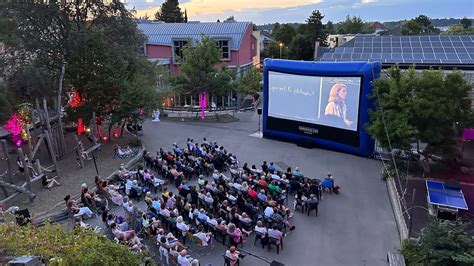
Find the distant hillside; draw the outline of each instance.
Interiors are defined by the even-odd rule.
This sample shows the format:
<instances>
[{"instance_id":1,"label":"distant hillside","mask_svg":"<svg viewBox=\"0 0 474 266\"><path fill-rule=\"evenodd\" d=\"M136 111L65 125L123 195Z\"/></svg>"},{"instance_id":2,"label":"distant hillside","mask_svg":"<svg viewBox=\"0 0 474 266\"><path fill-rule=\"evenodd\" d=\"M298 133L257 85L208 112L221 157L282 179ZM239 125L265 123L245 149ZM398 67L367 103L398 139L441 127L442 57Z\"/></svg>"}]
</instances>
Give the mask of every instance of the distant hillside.
<instances>
[{"instance_id":1,"label":"distant hillside","mask_svg":"<svg viewBox=\"0 0 474 266\"><path fill-rule=\"evenodd\" d=\"M438 18L434 19L431 19L432 24L436 27L445 27L458 24L460 23L460 18ZM384 22L383 25L389 29L393 29L399 27L404 22L409 21L407 20L398 20L400 21L396 21ZM275 23L270 24L258 25L256 27L258 31L259 30L271 31L276 23ZM302 23L289 23L292 27L296 28ZM337 22L332 22L335 23Z\"/></svg>"},{"instance_id":2,"label":"distant hillside","mask_svg":"<svg viewBox=\"0 0 474 266\"><path fill-rule=\"evenodd\" d=\"M434 27L446 27L454 25L459 24L461 19L455 18L444 18L442 19L432 19L430 20ZM389 29L393 29L398 27L404 22L409 21L407 20L402 20L398 21L384 22L383 25L385 26Z\"/></svg>"},{"instance_id":3,"label":"distant hillside","mask_svg":"<svg viewBox=\"0 0 474 266\"><path fill-rule=\"evenodd\" d=\"M266 31L271 32L273 28L274 25L278 23L270 23L272 24L257 25L256 28L257 30L262 31ZM291 26L296 29L300 25L303 23L281 23L283 24L287 24Z\"/></svg>"}]
</instances>

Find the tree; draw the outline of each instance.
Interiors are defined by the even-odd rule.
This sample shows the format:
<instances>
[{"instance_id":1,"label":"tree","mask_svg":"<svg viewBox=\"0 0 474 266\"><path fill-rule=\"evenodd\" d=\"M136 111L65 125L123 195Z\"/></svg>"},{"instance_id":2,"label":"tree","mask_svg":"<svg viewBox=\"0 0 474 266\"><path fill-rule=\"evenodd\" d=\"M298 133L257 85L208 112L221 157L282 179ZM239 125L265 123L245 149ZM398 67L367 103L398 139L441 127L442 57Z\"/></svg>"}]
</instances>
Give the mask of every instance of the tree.
<instances>
[{"instance_id":1,"label":"tree","mask_svg":"<svg viewBox=\"0 0 474 266\"><path fill-rule=\"evenodd\" d=\"M201 40L196 43L194 47L186 46L183 51L184 59L181 65L181 70L182 74L178 76L170 77L170 82L174 91L181 94L195 94L206 91L212 95L221 95L229 85L228 83L232 76L229 69L224 68L216 70L215 65L220 62L221 55L216 45L216 41L208 36L202 36ZM193 43L190 39L187 43ZM222 82L217 82L219 80Z\"/></svg>"},{"instance_id":2,"label":"tree","mask_svg":"<svg viewBox=\"0 0 474 266\"><path fill-rule=\"evenodd\" d=\"M335 34L336 32L334 25L332 21L328 21L326 24L326 28L328 32L328 34Z\"/></svg>"},{"instance_id":3,"label":"tree","mask_svg":"<svg viewBox=\"0 0 474 266\"><path fill-rule=\"evenodd\" d=\"M424 15L419 15L419 16L407 22L402 32L403 35L419 35L438 34L439 30L434 27L431 22L429 17L428 17Z\"/></svg>"},{"instance_id":4,"label":"tree","mask_svg":"<svg viewBox=\"0 0 474 266\"><path fill-rule=\"evenodd\" d=\"M338 24L338 30L340 34L361 34L370 32L366 24L360 17L346 15L346 20Z\"/></svg>"},{"instance_id":5,"label":"tree","mask_svg":"<svg viewBox=\"0 0 474 266\"><path fill-rule=\"evenodd\" d=\"M288 58L289 52L288 46L285 46L287 45L282 43L281 49L280 47L280 43L276 42L272 42L265 46L265 47L261 55L262 58L280 58L280 48L281 50L281 58Z\"/></svg>"},{"instance_id":6,"label":"tree","mask_svg":"<svg viewBox=\"0 0 474 266\"><path fill-rule=\"evenodd\" d=\"M17 63L11 60L9 65L22 71L13 71L8 80L13 80L19 85L14 88L34 88L33 92L50 85L46 82L27 83L21 82L21 77L31 75L35 81L41 81L40 77L52 77L55 84L60 83L56 92L59 103L66 96L61 87L74 88L84 99L84 105L75 111L69 110L70 118L81 116L86 121L92 117L92 111L104 116L113 114L120 102L120 93L126 90L126 85L130 83L138 73L149 73L150 67L141 51L145 37L137 28L132 15L119 0L106 5L98 1L88 1L84 3L80 1L51 2L47 4L37 3L11 3L1 9L3 15L17 24L9 34L16 37L21 41L18 46L8 48L29 64L22 63L19 68ZM154 83L156 79L155 75L150 74L145 76L147 84ZM132 102L136 109L149 105L148 102ZM147 95L149 88L136 87ZM61 85L64 76L65 86ZM63 105L59 104L57 108L62 109ZM153 97L149 97L149 101L153 101ZM31 97L28 101L34 101Z\"/></svg>"},{"instance_id":7,"label":"tree","mask_svg":"<svg viewBox=\"0 0 474 266\"><path fill-rule=\"evenodd\" d=\"M227 22L235 22L236 20L234 16L232 16L234 15L230 16L223 21Z\"/></svg>"},{"instance_id":8,"label":"tree","mask_svg":"<svg viewBox=\"0 0 474 266\"><path fill-rule=\"evenodd\" d=\"M374 81L374 89L371 96L375 98L376 111L370 111L370 122L366 127L369 133L385 148L390 149L389 140L393 149L410 150L410 144L418 142L427 143L427 147L421 152L427 158L432 154L438 154L447 160L453 158L455 154L456 135L455 124L461 129L469 126L472 115L469 96L470 86L461 73L457 71L444 75L441 71L433 70L426 70L417 76L413 67L403 73L398 67L393 67L389 70L388 77Z\"/></svg>"},{"instance_id":9,"label":"tree","mask_svg":"<svg viewBox=\"0 0 474 266\"><path fill-rule=\"evenodd\" d=\"M184 15L179 6L179 4L178 0L166 0L161 6L160 10L155 13L155 17L156 19L166 23L174 23L185 22L184 19Z\"/></svg>"},{"instance_id":10,"label":"tree","mask_svg":"<svg viewBox=\"0 0 474 266\"><path fill-rule=\"evenodd\" d=\"M5 121L9 118L11 110L11 101L8 96L8 91L4 88L0 87L0 124L2 124L3 125Z\"/></svg>"},{"instance_id":11,"label":"tree","mask_svg":"<svg viewBox=\"0 0 474 266\"><path fill-rule=\"evenodd\" d=\"M300 60L312 60L314 56L312 47L312 43L309 40L309 39L304 36L300 34L297 34L292 40L289 46L289 51L290 57L291 59Z\"/></svg>"},{"instance_id":12,"label":"tree","mask_svg":"<svg viewBox=\"0 0 474 266\"><path fill-rule=\"evenodd\" d=\"M474 265L474 239L466 231L466 224L459 222L455 222L440 220L435 220L422 230L422 234L419 241L405 240L402 245L402 253L406 259L407 265Z\"/></svg>"},{"instance_id":13,"label":"tree","mask_svg":"<svg viewBox=\"0 0 474 266\"><path fill-rule=\"evenodd\" d=\"M140 265L144 254L135 254L128 250L126 246L114 243L108 239L103 235L83 229L79 228L70 231L66 231L59 225L54 226L47 224L42 227L38 227L29 225L25 226L19 226L12 222L0 223L0 234L3 238L0 242L0 250L2 250L2 256L13 256L30 255L37 256L47 261L52 265Z\"/></svg>"},{"instance_id":14,"label":"tree","mask_svg":"<svg viewBox=\"0 0 474 266\"><path fill-rule=\"evenodd\" d=\"M466 17L465 17L461 19L460 24L464 27L462 28L467 29L472 26L472 20Z\"/></svg>"},{"instance_id":15,"label":"tree","mask_svg":"<svg viewBox=\"0 0 474 266\"><path fill-rule=\"evenodd\" d=\"M449 29L441 33L443 35L474 35L474 27L468 27L467 29L460 25L454 25L447 28Z\"/></svg>"},{"instance_id":16,"label":"tree","mask_svg":"<svg viewBox=\"0 0 474 266\"><path fill-rule=\"evenodd\" d=\"M324 17L320 12L319 10L313 10L311 15L310 16L306 21L307 25L307 32L309 39L310 42L314 45L315 42L318 41L320 46L328 46L327 41L328 33L325 27L325 25L323 25L322 20Z\"/></svg>"},{"instance_id":17,"label":"tree","mask_svg":"<svg viewBox=\"0 0 474 266\"><path fill-rule=\"evenodd\" d=\"M289 45L293 38L296 34L296 32L294 28L287 24L283 24L275 30L276 29L273 30L272 35L274 38L276 40L286 45Z\"/></svg>"},{"instance_id":18,"label":"tree","mask_svg":"<svg viewBox=\"0 0 474 266\"><path fill-rule=\"evenodd\" d=\"M236 87L237 91L247 95L253 95L261 91L262 89L262 74L258 69L254 68L252 68L243 75L243 76L238 82Z\"/></svg>"}]
</instances>

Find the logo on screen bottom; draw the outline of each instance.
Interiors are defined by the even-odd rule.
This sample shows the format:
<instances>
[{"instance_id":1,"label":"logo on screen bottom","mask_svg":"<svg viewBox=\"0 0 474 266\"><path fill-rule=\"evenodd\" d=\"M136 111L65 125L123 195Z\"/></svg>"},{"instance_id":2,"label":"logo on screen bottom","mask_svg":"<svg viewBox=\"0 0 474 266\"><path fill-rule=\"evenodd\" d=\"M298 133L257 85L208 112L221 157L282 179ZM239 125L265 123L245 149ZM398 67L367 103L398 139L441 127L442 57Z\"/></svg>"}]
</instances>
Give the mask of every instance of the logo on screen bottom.
<instances>
[{"instance_id":1,"label":"logo on screen bottom","mask_svg":"<svg viewBox=\"0 0 474 266\"><path fill-rule=\"evenodd\" d=\"M309 135L317 134L319 133L318 129L302 126L299 126L298 129L300 131L306 134L311 134Z\"/></svg>"}]
</instances>

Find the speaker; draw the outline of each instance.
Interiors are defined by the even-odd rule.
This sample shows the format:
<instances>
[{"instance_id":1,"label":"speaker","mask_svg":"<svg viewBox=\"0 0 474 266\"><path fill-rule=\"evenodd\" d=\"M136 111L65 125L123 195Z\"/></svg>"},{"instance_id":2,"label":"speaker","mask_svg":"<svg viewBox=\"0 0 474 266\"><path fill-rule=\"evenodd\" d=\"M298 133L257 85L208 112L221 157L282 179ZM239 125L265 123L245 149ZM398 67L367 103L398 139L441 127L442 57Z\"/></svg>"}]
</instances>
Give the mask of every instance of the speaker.
<instances>
[{"instance_id":1,"label":"speaker","mask_svg":"<svg viewBox=\"0 0 474 266\"><path fill-rule=\"evenodd\" d=\"M258 108L257 111L258 115L262 115L262 108Z\"/></svg>"}]
</instances>

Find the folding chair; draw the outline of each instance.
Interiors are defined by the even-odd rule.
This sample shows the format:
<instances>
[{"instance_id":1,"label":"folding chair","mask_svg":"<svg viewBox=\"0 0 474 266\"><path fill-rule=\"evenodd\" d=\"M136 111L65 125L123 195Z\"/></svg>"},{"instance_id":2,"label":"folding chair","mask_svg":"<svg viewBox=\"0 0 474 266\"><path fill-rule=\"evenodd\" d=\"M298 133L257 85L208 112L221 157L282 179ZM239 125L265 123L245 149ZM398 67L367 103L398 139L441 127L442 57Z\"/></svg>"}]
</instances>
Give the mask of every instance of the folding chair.
<instances>
[{"instance_id":1,"label":"folding chair","mask_svg":"<svg viewBox=\"0 0 474 266\"><path fill-rule=\"evenodd\" d=\"M254 247L255 245L258 240L260 240L262 247L263 249L265 245L266 236L261 233L257 231L255 231Z\"/></svg>"},{"instance_id":2,"label":"folding chair","mask_svg":"<svg viewBox=\"0 0 474 266\"><path fill-rule=\"evenodd\" d=\"M269 251L272 245L276 246L277 250L277 254L279 254L280 249L283 249L282 239L272 238L274 237L268 237L268 247L267 251Z\"/></svg>"}]
</instances>

